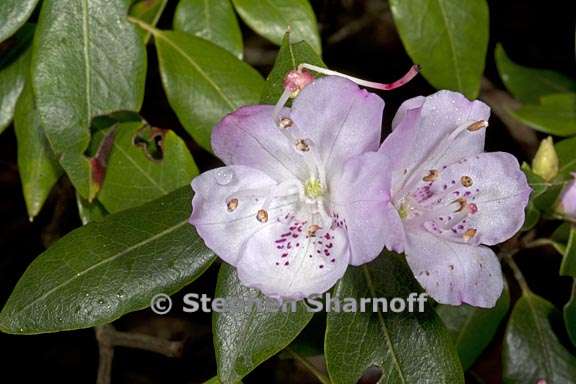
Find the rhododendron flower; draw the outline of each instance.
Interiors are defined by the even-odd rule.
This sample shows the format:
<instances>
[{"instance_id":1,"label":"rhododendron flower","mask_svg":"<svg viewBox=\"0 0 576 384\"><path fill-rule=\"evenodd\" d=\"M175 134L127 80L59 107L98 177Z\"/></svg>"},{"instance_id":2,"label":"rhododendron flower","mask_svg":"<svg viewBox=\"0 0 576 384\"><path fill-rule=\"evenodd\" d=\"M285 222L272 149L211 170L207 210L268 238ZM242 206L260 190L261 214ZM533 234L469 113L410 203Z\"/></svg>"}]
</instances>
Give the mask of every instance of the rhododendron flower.
<instances>
[{"instance_id":1,"label":"rhododendron flower","mask_svg":"<svg viewBox=\"0 0 576 384\"><path fill-rule=\"evenodd\" d=\"M563 215L572 220L576 220L576 173L572 173L574 180L570 181L562 193L560 203L560 208Z\"/></svg>"},{"instance_id":2,"label":"rhododendron flower","mask_svg":"<svg viewBox=\"0 0 576 384\"><path fill-rule=\"evenodd\" d=\"M524 211L531 191L516 159L511 154L500 152L484 153L484 138L490 111L488 106L478 101L468 101L462 94L446 91L441 91L428 97L416 97L402 104L393 122L393 130L382 145L380 151L388 156L387 166L392 204L386 210L385 215L392 218L385 227L393 241L393 250L405 252L408 263L417 279L429 294L440 303L455 305L465 303L481 307L492 307L501 294L503 282L499 261L494 253L487 245L494 245L506 240L515 234L524 223Z\"/></svg>"},{"instance_id":3,"label":"rhododendron flower","mask_svg":"<svg viewBox=\"0 0 576 384\"><path fill-rule=\"evenodd\" d=\"M269 297L299 299L328 290L344 273L349 263L356 265L364 263L376 257L387 243L385 227L388 218L381 214L388 203L386 177L380 168L383 155L378 152L384 103L380 97L361 89L351 81L342 77L328 76L305 85L289 108L260 105L243 107L228 115L214 129L211 142L214 153L227 165L202 174L193 180L193 211L190 221L208 246L223 260L237 267L239 279L246 286L258 288Z\"/></svg>"}]
</instances>

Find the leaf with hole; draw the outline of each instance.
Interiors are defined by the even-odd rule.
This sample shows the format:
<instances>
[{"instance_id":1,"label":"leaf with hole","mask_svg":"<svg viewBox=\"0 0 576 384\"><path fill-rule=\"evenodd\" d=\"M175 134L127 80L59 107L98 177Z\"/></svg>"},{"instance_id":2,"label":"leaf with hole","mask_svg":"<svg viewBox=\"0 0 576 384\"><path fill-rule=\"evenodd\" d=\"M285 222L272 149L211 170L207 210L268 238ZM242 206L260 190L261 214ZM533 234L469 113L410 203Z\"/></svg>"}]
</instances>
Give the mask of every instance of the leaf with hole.
<instances>
[{"instance_id":1,"label":"leaf with hole","mask_svg":"<svg viewBox=\"0 0 576 384\"><path fill-rule=\"evenodd\" d=\"M120 210L137 206L160 197L190 183L193 177L198 174L198 169L185 143L173 131L150 127L146 122L128 122L117 124L114 128L114 140L108 158L105 177L98 198L109 212L115 212Z\"/></svg>"},{"instance_id":2,"label":"leaf with hole","mask_svg":"<svg viewBox=\"0 0 576 384\"><path fill-rule=\"evenodd\" d=\"M390 383L419 383L423 382L446 383L464 383L463 372L455 349L446 329L432 308L426 304L423 312L418 312L419 304L414 302L412 313L407 308L402 312L384 311L381 306L378 311L373 311L374 301L365 311L339 312L330 311L327 316L327 324L325 340L325 354L328 372L334 384L355 384L369 367L376 366L383 371L381 382ZM406 298L413 292L419 292L420 289L402 255L386 252L368 264L358 267L349 267L345 275L335 287L334 296L338 298L355 298L359 303L362 298L385 298L389 303L394 298Z\"/></svg>"},{"instance_id":3,"label":"leaf with hole","mask_svg":"<svg viewBox=\"0 0 576 384\"><path fill-rule=\"evenodd\" d=\"M153 296L158 293L173 294L199 277L216 258L188 222L190 216L192 193L188 186L142 206L111 215L70 232L33 261L20 279L0 314L0 330L7 333L34 334L86 328L109 323L127 313L148 307Z\"/></svg>"},{"instance_id":4,"label":"leaf with hole","mask_svg":"<svg viewBox=\"0 0 576 384\"><path fill-rule=\"evenodd\" d=\"M205 39L227 50L239 59L242 59L243 53L243 44L241 31L235 14L232 6L229 0L210 1L202 0L181 0L178 4L174 18L174 29L178 31L186 32Z\"/></svg>"},{"instance_id":5,"label":"leaf with hole","mask_svg":"<svg viewBox=\"0 0 576 384\"><path fill-rule=\"evenodd\" d=\"M478 95L486 57L488 43L489 25L488 5L485 0L391 0L390 4L393 17L405 49L414 62L422 66L421 73L436 89L449 89L461 92L471 99L475 99Z\"/></svg>"}]
</instances>

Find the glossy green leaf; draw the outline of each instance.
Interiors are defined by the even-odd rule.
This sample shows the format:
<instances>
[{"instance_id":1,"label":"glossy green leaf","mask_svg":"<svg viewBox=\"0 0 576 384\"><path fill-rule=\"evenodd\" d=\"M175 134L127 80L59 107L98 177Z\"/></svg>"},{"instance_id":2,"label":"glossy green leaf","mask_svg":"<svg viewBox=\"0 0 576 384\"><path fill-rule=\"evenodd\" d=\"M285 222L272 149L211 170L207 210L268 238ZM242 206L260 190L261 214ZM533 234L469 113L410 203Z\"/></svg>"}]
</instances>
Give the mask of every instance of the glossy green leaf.
<instances>
[{"instance_id":1,"label":"glossy green leaf","mask_svg":"<svg viewBox=\"0 0 576 384\"><path fill-rule=\"evenodd\" d=\"M511 114L524 123L538 131L559 136L570 136L576 134L576 94L564 93L566 94L554 94L541 97L541 105L525 105L514 111L510 111Z\"/></svg>"},{"instance_id":2,"label":"glossy green leaf","mask_svg":"<svg viewBox=\"0 0 576 384\"><path fill-rule=\"evenodd\" d=\"M485 0L390 0L391 10L403 44L407 52L414 62L422 66L421 73L436 89L449 89L463 92L469 99L475 99L478 95L482 76L484 69L488 42L489 26L488 6Z\"/></svg>"},{"instance_id":3,"label":"glossy green leaf","mask_svg":"<svg viewBox=\"0 0 576 384\"><path fill-rule=\"evenodd\" d=\"M19 172L28 215L31 221L39 213L53 187L62 174L62 170L58 163L39 123L39 119L30 82L27 82L16 106L14 122L18 148L17 154Z\"/></svg>"},{"instance_id":4,"label":"glossy green leaf","mask_svg":"<svg viewBox=\"0 0 576 384\"><path fill-rule=\"evenodd\" d=\"M100 220L109 214L104 207L98 200L94 200L90 202L78 194L76 194L76 199L78 211L81 220L83 225L85 225L91 222Z\"/></svg>"},{"instance_id":5,"label":"glossy green leaf","mask_svg":"<svg viewBox=\"0 0 576 384\"><path fill-rule=\"evenodd\" d=\"M570 229L570 233L569 237L564 254L563 255L563 259L560 268L560 275L576 277L576 226L572 226Z\"/></svg>"},{"instance_id":6,"label":"glossy green leaf","mask_svg":"<svg viewBox=\"0 0 576 384\"><path fill-rule=\"evenodd\" d=\"M33 12L38 0L3 0L0 9L0 42L4 41L14 34L19 28L23 26Z\"/></svg>"},{"instance_id":7,"label":"glossy green leaf","mask_svg":"<svg viewBox=\"0 0 576 384\"><path fill-rule=\"evenodd\" d=\"M33 86L42 125L52 147L72 182L82 196L93 198L99 187L94 177L89 160L83 155L91 140L90 129L92 118L119 110L139 110L142 103L146 70L146 52L135 27L126 18L128 4L127 0L45 0L43 4L34 42L32 65Z\"/></svg>"},{"instance_id":8,"label":"glossy green leaf","mask_svg":"<svg viewBox=\"0 0 576 384\"><path fill-rule=\"evenodd\" d=\"M548 70L525 67L517 64L508 57L501 44L497 44L495 52L495 58L499 74L506 87L512 94L515 98L524 103L531 104L536 104L540 102L540 97L550 94L576 92L576 81L558 72Z\"/></svg>"},{"instance_id":9,"label":"glossy green leaf","mask_svg":"<svg viewBox=\"0 0 576 384\"><path fill-rule=\"evenodd\" d=\"M136 208L120 212L72 231L35 259L18 282L0 315L0 330L7 333L33 334L85 328L108 323L129 312L149 307L152 296L159 293L172 294L191 282L201 275L216 258L204 244L188 221L191 210L192 193L190 187L184 187L167 196Z\"/></svg>"},{"instance_id":10,"label":"glossy green leaf","mask_svg":"<svg viewBox=\"0 0 576 384\"><path fill-rule=\"evenodd\" d=\"M530 292L525 292L521 298L517 301L512 312L506 331L502 358L504 367L503 382L520 384L535 383L542 379L549 383L571 383L576 376L576 358L567 351L560 343L551 326L551 321L560 317L560 313L546 300Z\"/></svg>"},{"instance_id":11,"label":"glossy green leaf","mask_svg":"<svg viewBox=\"0 0 576 384\"><path fill-rule=\"evenodd\" d=\"M275 312L259 310L255 305L248 305L238 310L219 313L213 312L213 323L214 341L219 378L223 384L235 384L260 364L283 349L293 341L311 319L313 314L305 309L303 302L299 302L296 311ZM215 297L220 298L231 298L243 300L265 300L264 296L256 290L244 287L240 283L233 267L223 263L218 278Z\"/></svg>"},{"instance_id":12,"label":"glossy green leaf","mask_svg":"<svg viewBox=\"0 0 576 384\"><path fill-rule=\"evenodd\" d=\"M563 316L564 314L564 323L566 327L567 332L571 340L573 345L576 346L576 279L574 279L571 297L568 303L564 307Z\"/></svg>"},{"instance_id":13,"label":"glossy green leaf","mask_svg":"<svg viewBox=\"0 0 576 384\"><path fill-rule=\"evenodd\" d=\"M7 44L6 48L0 50L0 133L6 129L13 119L18 98L21 93L27 78L30 66L30 47L32 40L34 31L34 27L28 24L23 27L19 32L4 44Z\"/></svg>"},{"instance_id":14,"label":"glossy green leaf","mask_svg":"<svg viewBox=\"0 0 576 384\"><path fill-rule=\"evenodd\" d=\"M238 58L242 60L243 52L243 44L241 31L235 14L232 5L229 0L210 1L204 0L180 0L174 18L174 29L179 31L186 32L205 39L227 50Z\"/></svg>"},{"instance_id":15,"label":"glossy green leaf","mask_svg":"<svg viewBox=\"0 0 576 384\"><path fill-rule=\"evenodd\" d=\"M220 119L240 106L257 103L263 84L263 80L259 73L247 64L241 61L225 50L205 40L183 32L153 30L148 26L140 24L143 28L151 30L154 35L159 58L162 81L170 104L176 113L181 123L194 139L204 148L210 149L210 138L212 128Z\"/></svg>"},{"instance_id":16,"label":"glossy green leaf","mask_svg":"<svg viewBox=\"0 0 576 384\"><path fill-rule=\"evenodd\" d=\"M256 32L276 44L280 45L286 32L290 32L291 41L296 42L304 40L308 42L314 49L317 53L321 53L321 43L317 25L317 21L312 8L307 0L232 0L237 12L245 23Z\"/></svg>"},{"instance_id":17,"label":"glossy green leaf","mask_svg":"<svg viewBox=\"0 0 576 384\"><path fill-rule=\"evenodd\" d=\"M510 305L510 296L507 286L494 308L488 309L475 307L467 305L456 306L444 305L439 305L436 309L438 314L450 332L457 349L464 370L469 369L493 339L502 321L508 312Z\"/></svg>"},{"instance_id":18,"label":"glossy green leaf","mask_svg":"<svg viewBox=\"0 0 576 384\"><path fill-rule=\"evenodd\" d=\"M297 69L298 65L302 63L306 63L324 67L326 67L322 60L309 44L304 41L294 43L290 43L290 38L287 33L284 39L275 61L274 65L267 78L260 100L262 104L276 104L284 90L283 83L285 77L289 71Z\"/></svg>"},{"instance_id":19,"label":"glossy green leaf","mask_svg":"<svg viewBox=\"0 0 576 384\"><path fill-rule=\"evenodd\" d=\"M169 0L136 0L132 3L129 14L133 17L142 21L151 26L156 26ZM151 36L150 32L138 28L138 32L141 34L144 44L148 42Z\"/></svg>"},{"instance_id":20,"label":"glossy green leaf","mask_svg":"<svg viewBox=\"0 0 576 384\"><path fill-rule=\"evenodd\" d=\"M414 303L414 312L373 312L371 306L364 312L329 312L327 318L325 354L328 371L333 384L355 384L368 367L379 366L383 372L382 383L463 383L464 379L461 365L449 334L432 308L426 304L424 312L418 312L418 304ZM383 253L375 261L360 267L350 267L335 289L334 296L342 298L383 298L406 297L412 292L420 292L420 288L415 281L402 256L391 253Z\"/></svg>"},{"instance_id":21,"label":"glossy green leaf","mask_svg":"<svg viewBox=\"0 0 576 384\"><path fill-rule=\"evenodd\" d=\"M167 194L180 187L190 184L192 178L198 174L198 169L185 143L174 132L151 127L146 122L130 122L118 124L115 128L115 138L108 158L106 174L98 198L110 213L139 205Z\"/></svg>"},{"instance_id":22,"label":"glossy green leaf","mask_svg":"<svg viewBox=\"0 0 576 384\"><path fill-rule=\"evenodd\" d=\"M568 179L572 177L571 173L576 171L576 137L571 137L573 138L566 139L559 142L555 145L556 151L560 160L559 177L563 179Z\"/></svg>"}]
</instances>

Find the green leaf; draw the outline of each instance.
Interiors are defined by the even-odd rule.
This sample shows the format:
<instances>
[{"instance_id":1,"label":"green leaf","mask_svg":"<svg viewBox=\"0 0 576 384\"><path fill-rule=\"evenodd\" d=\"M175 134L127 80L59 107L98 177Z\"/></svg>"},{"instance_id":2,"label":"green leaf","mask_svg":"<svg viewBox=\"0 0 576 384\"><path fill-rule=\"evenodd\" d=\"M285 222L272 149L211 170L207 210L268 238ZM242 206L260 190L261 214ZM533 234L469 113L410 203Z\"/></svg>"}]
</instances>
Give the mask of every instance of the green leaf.
<instances>
[{"instance_id":1,"label":"green leaf","mask_svg":"<svg viewBox=\"0 0 576 384\"><path fill-rule=\"evenodd\" d=\"M517 301L511 315L506 331L503 352L504 378L503 383L535 383L542 378L549 383L570 383L576 376L576 358L572 355L562 346L554 333L550 322L559 317L559 312L546 300L530 292L525 292L521 298Z\"/></svg>"},{"instance_id":2,"label":"green leaf","mask_svg":"<svg viewBox=\"0 0 576 384\"><path fill-rule=\"evenodd\" d=\"M62 170L58 163L39 123L39 119L30 82L27 81L16 106L14 122L18 148L18 166L28 215L31 221L40 211L53 187L62 174Z\"/></svg>"},{"instance_id":3,"label":"green leaf","mask_svg":"<svg viewBox=\"0 0 576 384\"><path fill-rule=\"evenodd\" d=\"M518 109L510 112L514 117L538 131L559 136L570 136L576 134L576 94L565 93L567 94L554 94L541 97L541 105L525 105Z\"/></svg>"},{"instance_id":4,"label":"green leaf","mask_svg":"<svg viewBox=\"0 0 576 384\"><path fill-rule=\"evenodd\" d=\"M515 63L508 57L501 44L497 44L495 51L495 58L499 74L506 87L514 97L523 103L532 104L539 103L540 97L550 94L576 92L576 81L555 71L525 67Z\"/></svg>"},{"instance_id":5,"label":"green leaf","mask_svg":"<svg viewBox=\"0 0 576 384\"><path fill-rule=\"evenodd\" d=\"M477 98L484 69L488 42L489 26L488 6L485 0L390 0L391 10L402 41L407 52L415 63L422 65L421 73L436 89L449 89L462 92L470 99Z\"/></svg>"},{"instance_id":6,"label":"green leaf","mask_svg":"<svg viewBox=\"0 0 576 384\"><path fill-rule=\"evenodd\" d=\"M297 69L298 65L302 63L306 63L324 67L326 67L319 55L315 52L309 44L304 41L294 43L290 43L290 39L288 33L284 38L280 49L277 55L274 65L267 78L260 100L262 104L276 104L284 90L283 83L284 79L288 72Z\"/></svg>"},{"instance_id":7,"label":"green leaf","mask_svg":"<svg viewBox=\"0 0 576 384\"><path fill-rule=\"evenodd\" d=\"M158 52L162 80L169 102L184 127L201 146L209 150L211 131L214 125L227 114L241 106L257 103L263 84L263 80L259 73L247 64L241 61L225 50L205 40L183 32L171 31L159 31L140 23L141 27L151 30L154 35Z\"/></svg>"},{"instance_id":8,"label":"green leaf","mask_svg":"<svg viewBox=\"0 0 576 384\"><path fill-rule=\"evenodd\" d=\"M373 312L371 305L366 311L344 312L339 313L332 311L328 312L325 345L325 352L327 367L330 377L335 384L356 383L368 367L379 366L383 372L382 383L419 383L423 382L444 383L464 383L463 372L449 334L432 308L426 305L424 312L418 312L419 305L415 303L413 312L405 311L397 313L390 311ZM360 267L350 267L335 289L334 295L342 299L354 298L358 301L363 298L404 298L413 292L418 293L420 290L404 260L403 256L391 253L383 253L375 261Z\"/></svg>"},{"instance_id":9,"label":"green leaf","mask_svg":"<svg viewBox=\"0 0 576 384\"><path fill-rule=\"evenodd\" d=\"M180 0L174 18L174 29L178 31L186 32L205 39L227 50L239 59L242 59L243 53L243 44L241 31L235 14L232 6L229 0L210 1L204 0Z\"/></svg>"},{"instance_id":10,"label":"green leaf","mask_svg":"<svg viewBox=\"0 0 576 384\"><path fill-rule=\"evenodd\" d=\"M0 315L0 330L7 333L34 334L85 328L108 323L127 313L148 307L153 296L159 293L172 294L193 281L205 271L215 258L189 223L192 193L190 187L184 187L167 196L142 206L111 215L75 230L65 236L33 261L17 284Z\"/></svg>"},{"instance_id":11,"label":"green leaf","mask_svg":"<svg viewBox=\"0 0 576 384\"><path fill-rule=\"evenodd\" d=\"M143 43L134 26L126 20L128 2L124 0L45 0L43 4L37 30L32 59L33 86L42 126L53 149L78 192L86 198L93 198L99 187L92 171L90 161L84 154L90 143L90 127L93 118L120 110L138 111L142 103L146 70L146 54Z\"/></svg>"},{"instance_id":12,"label":"green leaf","mask_svg":"<svg viewBox=\"0 0 576 384\"><path fill-rule=\"evenodd\" d=\"M115 128L115 138L108 158L106 174L98 199L110 213L139 205L167 194L178 188L189 184L194 176L198 175L198 169L185 143L174 132L151 127L146 122L129 122L118 124Z\"/></svg>"},{"instance_id":13,"label":"green leaf","mask_svg":"<svg viewBox=\"0 0 576 384\"><path fill-rule=\"evenodd\" d=\"M79 215L83 225L85 225L91 222L100 220L109 214L108 213L102 204L98 200L94 200L90 202L78 194L76 194L77 206Z\"/></svg>"},{"instance_id":14,"label":"green leaf","mask_svg":"<svg viewBox=\"0 0 576 384\"><path fill-rule=\"evenodd\" d=\"M564 314L564 323L566 327L567 332L571 340L573 345L576 346L576 279L574 279L571 297L568 303L564 307L563 316Z\"/></svg>"},{"instance_id":15,"label":"green leaf","mask_svg":"<svg viewBox=\"0 0 576 384\"><path fill-rule=\"evenodd\" d=\"M508 288L506 286L501 297L497 302L495 307L490 309L479 308L466 305L457 306L443 305L439 305L436 309L438 314L450 332L456 346L464 370L468 370L493 339L502 321L508 312L510 305L510 296Z\"/></svg>"},{"instance_id":16,"label":"green leaf","mask_svg":"<svg viewBox=\"0 0 576 384\"><path fill-rule=\"evenodd\" d=\"M169 0L136 0L132 3L129 14L133 17L142 21L151 26L156 26ZM151 33L141 29L137 29L145 44L150 40Z\"/></svg>"},{"instance_id":17,"label":"green leaf","mask_svg":"<svg viewBox=\"0 0 576 384\"><path fill-rule=\"evenodd\" d=\"M15 33L19 28L23 26L33 12L38 0L3 0L0 9L0 42L4 41Z\"/></svg>"},{"instance_id":18,"label":"green leaf","mask_svg":"<svg viewBox=\"0 0 576 384\"><path fill-rule=\"evenodd\" d=\"M576 226L572 226L570 229L570 233L569 237L564 254L563 255L563 259L560 268L560 275L565 276L569 276L576 277Z\"/></svg>"},{"instance_id":19,"label":"green leaf","mask_svg":"<svg viewBox=\"0 0 576 384\"><path fill-rule=\"evenodd\" d=\"M4 131L9 125L13 119L18 98L21 93L27 78L30 66L30 46L33 38L34 28L31 24L27 24L10 39L5 43L7 48L2 49L0 46L0 133ZM4 52L4 49L8 51Z\"/></svg>"},{"instance_id":20,"label":"green leaf","mask_svg":"<svg viewBox=\"0 0 576 384\"><path fill-rule=\"evenodd\" d=\"M219 378L223 384L236 383L249 373L260 364L283 349L293 341L311 319L314 314L306 310L303 302L298 302L296 311L277 312L258 310L255 305L243 307L239 310L213 313L213 323L214 341ZM218 278L215 297L220 298L231 298L243 300L266 300L264 296L256 290L241 286L233 267L223 263Z\"/></svg>"},{"instance_id":21,"label":"green leaf","mask_svg":"<svg viewBox=\"0 0 576 384\"><path fill-rule=\"evenodd\" d=\"M312 8L307 0L232 0L237 12L246 24L257 33L261 35L277 45L281 45L285 33L289 31L293 42L303 41L307 41L314 49L317 53L321 53L321 43L317 25L317 21Z\"/></svg>"},{"instance_id":22,"label":"green leaf","mask_svg":"<svg viewBox=\"0 0 576 384\"><path fill-rule=\"evenodd\" d=\"M558 155L560 161L559 178L563 180L572 179L571 173L576 171L576 137L571 137L573 138L566 139L559 142L555 145L556 151Z\"/></svg>"}]
</instances>

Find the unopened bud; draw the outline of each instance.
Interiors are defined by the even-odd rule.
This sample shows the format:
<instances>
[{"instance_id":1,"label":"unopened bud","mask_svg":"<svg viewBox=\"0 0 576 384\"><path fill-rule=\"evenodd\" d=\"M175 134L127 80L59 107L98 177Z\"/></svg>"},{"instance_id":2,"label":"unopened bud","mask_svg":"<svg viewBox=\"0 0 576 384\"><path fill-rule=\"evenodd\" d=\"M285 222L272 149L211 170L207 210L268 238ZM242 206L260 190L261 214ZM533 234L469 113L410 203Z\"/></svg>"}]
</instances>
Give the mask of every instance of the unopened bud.
<instances>
[{"instance_id":1,"label":"unopened bud","mask_svg":"<svg viewBox=\"0 0 576 384\"><path fill-rule=\"evenodd\" d=\"M576 221L576 173L571 173L574 179L569 182L563 191L561 195L560 203L559 208L561 214L565 216L569 219Z\"/></svg>"},{"instance_id":2,"label":"unopened bud","mask_svg":"<svg viewBox=\"0 0 576 384\"><path fill-rule=\"evenodd\" d=\"M559 167L559 160L554 145L552 137L548 137L542 141L532 162L532 171L546 181L549 181L553 179L558 175Z\"/></svg>"}]
</instances>

